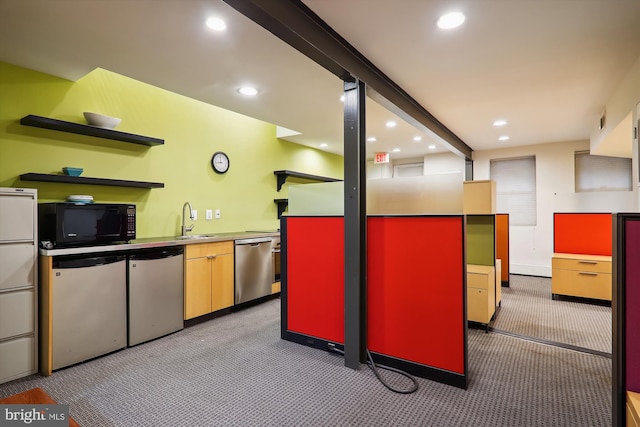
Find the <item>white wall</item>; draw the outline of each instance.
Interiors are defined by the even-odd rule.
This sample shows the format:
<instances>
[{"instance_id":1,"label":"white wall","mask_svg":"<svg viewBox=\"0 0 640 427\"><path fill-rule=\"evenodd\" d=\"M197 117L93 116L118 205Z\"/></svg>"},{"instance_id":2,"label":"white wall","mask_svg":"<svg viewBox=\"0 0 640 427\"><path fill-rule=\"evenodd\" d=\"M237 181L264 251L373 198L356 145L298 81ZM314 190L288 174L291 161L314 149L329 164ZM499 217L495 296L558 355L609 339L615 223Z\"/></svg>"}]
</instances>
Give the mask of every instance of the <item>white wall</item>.
<instances>
[{"instance_id":1,"label":"white wall","mask_svg":"<svg viewBox=\"0 0 640 427\"><path fill-rule=\"evenodd\" d=\"M599 120L595 120L590 133L590 147L592 154L616 156L621 157L631 157L632 150L631 137L625 141L612 141L610 137L612 133L628 114L632 112L632 120L633 124L637 123L639 117L636 113L636 106L640 101L640 56L627 73L621 82L611 95L603 109L606 115L605 126L602 130L598 129L598 124ZM632 128L627 131L631 132Z\"/></svg>"},{"instance_id":2,"label":"white wall","mask_svg":"<svg viewBox=\"0 0 640 427\"><path fill-rule=\"evenodd\" d=\"M616 192L581 194L574 193L574 152L589 150L589 140L584 141L562 142L495 150L473 151L474 180L490 179L490 161L494 159L503 159L527 156L536 156L536 188L537 222L536 226L510 226L510 273L551 277L551 259L553 251L553 211L583 211L616 212L633 210L637 204L637 187L631 192ZM634 183L638 176L634 174Z\"/></svg>"},{"instance_id":3,"label":"white wall","mask_svg":"<svg viewBox=\"0 0 640 427\"><path fill-rule=\"evenodd\" d=\"M447 173L456 173L461 172L464 177L465 163L465 158L450 152L425 155L423 158L410 158L393 160L389 163L377 164L372 161L367 161L367 179L378 179L394 177L393 168L398 165L423 163L423 175L430 175Z\"/></svg>"},{"instance_id":4,"label":"white wall","mask_svg":"<svg viewBox=\"0 0 640 427\"><path fill-rule=\"evenodd\" d=\"M464 177L465 164L465 160L464 158L453 153L438 153L424 156L424 174L427 175L447 173L456 173L461 172Z\"/></svg>"}]
</instances>

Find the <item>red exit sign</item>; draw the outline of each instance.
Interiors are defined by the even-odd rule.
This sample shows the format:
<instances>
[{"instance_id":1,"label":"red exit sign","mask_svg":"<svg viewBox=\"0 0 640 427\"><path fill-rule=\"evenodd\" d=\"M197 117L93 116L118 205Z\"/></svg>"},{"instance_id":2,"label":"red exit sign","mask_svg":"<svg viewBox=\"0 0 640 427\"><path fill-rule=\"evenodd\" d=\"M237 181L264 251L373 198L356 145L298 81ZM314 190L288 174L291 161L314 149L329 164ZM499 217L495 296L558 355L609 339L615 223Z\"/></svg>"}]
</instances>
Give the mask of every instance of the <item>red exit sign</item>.
<instances>
[{"instance_id":1,"label":"red exit sign","mask_svg":"<svg viewBox=\"0 0 640 427\"><path fill-rule=\"evenodd\" d=\"M375 163L389 163L389 153L387 152L383 152L385 153L375 153L374 162Z\"/></svg>"}]
</instances>

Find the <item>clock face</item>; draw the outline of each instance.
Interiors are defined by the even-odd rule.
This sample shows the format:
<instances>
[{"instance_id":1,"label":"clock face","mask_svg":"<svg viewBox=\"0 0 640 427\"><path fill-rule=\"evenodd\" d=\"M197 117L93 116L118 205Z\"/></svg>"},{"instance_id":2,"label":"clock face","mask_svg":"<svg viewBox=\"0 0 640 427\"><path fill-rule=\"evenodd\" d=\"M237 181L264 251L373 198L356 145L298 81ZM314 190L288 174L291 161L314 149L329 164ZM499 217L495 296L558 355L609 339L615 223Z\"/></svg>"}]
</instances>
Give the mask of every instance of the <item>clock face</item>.
<instances>
[{"instance_id":1,"label":"clock face","mask_svg":"<svg viewBox=\"0 0 640 427\"><path fill-rule=\"evenodd\" d=\"M222 152L215 152L211 160L211 165L215 172L222 174L227 172L229 168L230 164L228 156Z\"/></svg>"}]
</instances>

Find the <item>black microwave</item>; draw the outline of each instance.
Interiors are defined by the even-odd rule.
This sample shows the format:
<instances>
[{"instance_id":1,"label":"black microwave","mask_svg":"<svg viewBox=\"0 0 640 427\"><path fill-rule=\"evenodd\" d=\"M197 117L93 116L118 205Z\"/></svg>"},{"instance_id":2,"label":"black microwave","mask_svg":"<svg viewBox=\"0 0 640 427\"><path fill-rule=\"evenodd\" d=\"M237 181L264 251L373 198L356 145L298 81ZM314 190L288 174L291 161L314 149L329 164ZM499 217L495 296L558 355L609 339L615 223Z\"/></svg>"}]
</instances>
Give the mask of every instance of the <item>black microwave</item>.
<instances>
[{"instance_id":1,"label":"black microwave","mask_svg":"<svg viewBox=\"0 0 640 427\"><path fill-rule=\"evenodd\" d=\"M136 238L136 206L131 204L112 204L90 203L85 204L67 203L40 203L38 207L39 240L45 248L78 246L87 246L129 241Z\"/></svg>"}]
</instances>

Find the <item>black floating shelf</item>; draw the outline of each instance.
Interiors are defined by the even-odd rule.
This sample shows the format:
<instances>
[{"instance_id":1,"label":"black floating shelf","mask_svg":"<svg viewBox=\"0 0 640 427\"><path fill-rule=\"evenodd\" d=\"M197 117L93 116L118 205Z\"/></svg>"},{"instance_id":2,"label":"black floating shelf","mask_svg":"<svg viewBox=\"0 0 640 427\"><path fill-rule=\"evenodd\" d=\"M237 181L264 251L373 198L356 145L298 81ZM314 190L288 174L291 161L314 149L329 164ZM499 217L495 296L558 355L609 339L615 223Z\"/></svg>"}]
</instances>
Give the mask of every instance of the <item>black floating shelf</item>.
<instances>
[{"instance_id":1,"label":"black floating shelf","mask_svg":"<svg viewBox=\"0 0 640 427\"><path fill-rule=\"evenodd\" d=\"M149 146L164 145L164 140L156 138L144 136L82 124L65 121L34 115L29 115L22 118L19 122L23 125L42 128L83 135L132 143Z\"/></svg>"},{"instance_id":2,"label":"black floating shelf","mask_svg":"<svg viewBox=\"0 0 640 427\"><path fill-rule=\"evenodd\" d=\"M285 183L287 178L290 177L309 180L323 182L337 182L343 180L333 178L315 175L298 172L294 171L286 170L273 171L277 178L277 191L280 191L281 187Z\"/></svg>"},{"instance_id":3,"label":"black floating shelf","mask_svg":"<svg viewBox=\"0 0 640 427\"><path fill-rule=\"evenodd\" d=\"M26 173L19 176L22 181L54 182L63 183L92 185L115 186L123 187L144 188L152 189L153 188L164 188L164 183L124 180L120 180L100 178L70 176L66 175L31 173Z\"/></svg>"}]
</instances>

